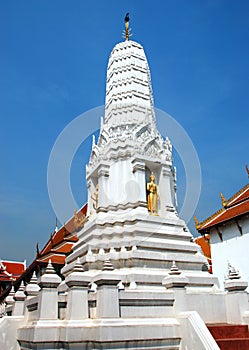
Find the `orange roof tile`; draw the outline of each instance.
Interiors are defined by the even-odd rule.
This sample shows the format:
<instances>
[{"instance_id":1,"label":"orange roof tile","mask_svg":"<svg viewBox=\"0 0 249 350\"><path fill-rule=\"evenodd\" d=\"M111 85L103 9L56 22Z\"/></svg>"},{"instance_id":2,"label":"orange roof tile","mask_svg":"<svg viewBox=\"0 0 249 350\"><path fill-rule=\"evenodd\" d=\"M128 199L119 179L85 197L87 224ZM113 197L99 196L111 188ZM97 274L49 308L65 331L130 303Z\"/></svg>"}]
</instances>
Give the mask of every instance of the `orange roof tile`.
<instances>
[{"instance_id":1,"label":"orange roof tile","mask_svg":"<svg viewBox=\"0 0 249 350\"><path fill-rule=\"evenodd\" d=\"M238 192L227 201L227 207L229 207L247 199L249 199L249 184L248 184L245 186Z\"/></svg>"},{"instance_id":2,"label":"orange roof tile","mask_svg":"<svg viewBox=\"0 0 249 350\"><path fill-rule=\"evenodd\" d=\"M34 270L39 268L39 266L46 265L51 258L52 263L56 265L64 265L65 263L66 256L71 253L74 243L78 241L77 232L81 228L75 225L75 215L69 221L56 232L53 233L50 238L44 246L40 252L38 250L36 258L25 271L25 266L17 277L15 284L15 289L16 291L23 279L29 282L30 279ZM76 219L80 219L86 215L87 209L87 203L82 208L78 210ZM12 278L14 276L6 274L5 270L0 268L0 281L1 279L1 273L2 273L4 281L8 278ZM10 287L4 290L0 296L0 301L4 299L8 294L10 290ZM1 268L1 262L0 265Z\"/></svg>"},{"instance_id":3,"label":"orange roof tile","mask_svg":"<svg viewBox=\"0 0 249 350\"><path fill-rule=\"evenodd\" d=\"M66 254L72 251L71 250L71 249L73 245L73 243L66 243L68 242L65 243L61 245L59 246L61 247L55 247L57 248L50 250L53 252L58 253L62 253Z\"/></svg>"},{"instance_id":4,"label":"orange roof tile","mask_svg":"<svg viewBox=\"0 0 249 350\"><path fill-rule=\"evenodd\" d=\"M48 241L38 255L36 260L46 262L50 259L55 263L61 264L65 264L65 258L71 251L74 243L78 241L77 232L77 227L75 227L74 222L75 217L73 216L69 221L56 232L53 233ZM77 215L79 219L85 215L87 211L87 203L82 208L78 210ZM63 259L61 255L65 256Z\"/></svg>"},{"instance_id":5,"label":"orange roof tile","mask_svg":"<svg viewBox=\"0 0 249 350\"><path fill-rule=\"evenodd\" d=\"M66 257L63 253L62 255L51 253L51 254L45 257L39 258L39 261L43 262L47 262L48 263L50 259L52 263L57 264L64 265L65 263L65 259Z\"/></svg>"},{"instance_id":6,"label":"orange roof tile","mask_svg":"<svg viewBox=\"0 0 249 350\"><path fill-rule=\"evenodd\" d=\"M200 246L204 255L207 259L209 264L209 272L212 273L212 266L211 249L210 244L209 239L210 241L210 237L207 233L204 238L204 236L196 237L194 241Z\"/></svg>"},{"instance_id":7,"label":"orange roof tile","mask_svg":"<svg viewBox=\"0 0 249 350\"><path fill-rule=\"evenodd\" d=\"M26 268L26 264L23 262L8 261L4 261L2 260L0 264L0 281L5 281L14 280L18 278L24 272Z\"/></svg>"},{"instance_id":8,"label":"orange roof tile","mask_svg":"<svg viewBox=\"0 0 249 350\"><path fill-rule=\"evenodd\" d=\"M197 243L202 249L203 253L205 256L206 257L211 259L211 252L209 240L210 239L209 235L206 235L204 238L203 236L197 237L195 239L195 243Z\"/></svg>"},{"instance_id":9,"label":"orange roof tile","mask_svg":"<svg viewBox=\"0 0 249 350\"><path fill-rule=\"evenodd\" d=\"M224 207L202 222L198 224L198 231L201 233L209 231L210 228L221 223L231 220L247 213L249 213L249 183L227 201L225 207Z\"/></svg>"},{"instance_id":10,"label":"orange roof tile","mask_svg":"<svg viewBox=\"0 0 249 350\"><path fill-rule=\"evenodd\" d=\"M3 264L5 268L6 266L6 271L11 274L20 275L23 273L26 267L24 262L5 261L3 261L2 259L2 266Z\"/></svg>"},{"instance_id":11,"label":"orange roof tile","mask_svg":"<svg viewBox=\"0 0 249 350\"><path fill-rule=\"evenodd\" d=\"M203 230L211 227L222 222L224 222L249 212L249 199L248 201L237 204L235 206L231 207L228 208L221 213L218 217L214 217L213 219L200 227L199 231L201 231Z\"/></svg>"}]
</instances>

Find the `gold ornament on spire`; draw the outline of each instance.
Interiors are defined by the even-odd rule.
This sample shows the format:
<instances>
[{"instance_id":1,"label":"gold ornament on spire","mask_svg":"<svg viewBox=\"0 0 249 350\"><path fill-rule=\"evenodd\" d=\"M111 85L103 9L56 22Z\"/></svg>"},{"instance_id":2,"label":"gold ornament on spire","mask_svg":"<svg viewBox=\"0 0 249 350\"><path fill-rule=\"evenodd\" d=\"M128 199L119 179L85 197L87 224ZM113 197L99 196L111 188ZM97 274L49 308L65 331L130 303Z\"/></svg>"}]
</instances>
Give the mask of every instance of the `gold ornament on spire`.
<instances>
[{"instance_id":1,"label":"gold ornament on spire","mask_svg":"<svg viewBox=\"0 0 249 350\"><path fill-rule=\"evenodd\" d=\"M220 196L222 201L222 205L224 208L227 204L227 201L223 195L222 192L220 192Z\"/></svg>"},{"instance_id":2,"label":"gold ornament on spire","mask_svg":"<svg viewBox=\"0 0 249 350\"><path fill-rule=\"evenodd\" d=\"M122 34L123 38L127 39L126 40L127 42L132 35L131 32L131 29L129 27L129 13L127 13L124 19L125 23L125 29Z\"/></svg>"}]
</instances>

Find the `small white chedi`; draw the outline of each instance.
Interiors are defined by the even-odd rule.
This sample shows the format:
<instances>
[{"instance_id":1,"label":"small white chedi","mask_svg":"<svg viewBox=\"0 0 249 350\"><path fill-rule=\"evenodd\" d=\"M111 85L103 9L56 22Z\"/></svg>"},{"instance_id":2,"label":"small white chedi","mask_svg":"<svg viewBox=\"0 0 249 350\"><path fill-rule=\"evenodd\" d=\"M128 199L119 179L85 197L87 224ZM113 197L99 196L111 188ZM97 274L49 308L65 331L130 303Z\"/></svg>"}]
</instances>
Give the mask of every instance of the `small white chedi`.
<instances>
[{"instance_id":1,"label":"small white chedi","mask_svg":"<svg viewBox=\"0 0 249 350\"><path fill-rule=\"evenodd\" d=\"M208 273L206 259L201 253L185 223L177 214L175 190L176 186L174 172L172 168L172 146L168 139L164 140L158 131L156 125L150 74L146 56L141 45L129 39L127 23L126 40L116 45L110 55L107 72L105 117L101 124L98 142L93 141L90 160L87 166L88 204L87 220L78 234L78 239L62 270L65 280L61 281L49 263L45 272L37 282L32 278L32 288L26 288L28 297L16 297L15 302L23 303L23 308L19 305L15 310L25 310L12 316L5 316L0 321L1 338L0 348L4 350L15 349L145 349L198 350L207 349L212 350L219 349L204 323L249 322L247 294L243 291L245 286L238 278L232 281L233 288L227 292L220 291L216 277ZM34 288L35 282L40 287Z\"/></svg>"}]
</instances>

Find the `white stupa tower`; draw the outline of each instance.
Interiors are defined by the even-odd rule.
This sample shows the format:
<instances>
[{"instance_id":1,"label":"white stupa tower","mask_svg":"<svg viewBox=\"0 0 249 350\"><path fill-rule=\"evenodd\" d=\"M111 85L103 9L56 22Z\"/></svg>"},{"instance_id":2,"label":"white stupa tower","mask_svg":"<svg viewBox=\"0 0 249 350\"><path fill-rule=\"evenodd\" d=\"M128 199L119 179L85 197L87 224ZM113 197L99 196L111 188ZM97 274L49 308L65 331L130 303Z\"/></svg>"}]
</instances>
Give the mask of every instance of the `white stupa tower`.
<instances>
[{"instance_id":1,"label":"white stupa tower","mask_svg":"<svg viewBox=\"0 0 249 350\"><path fill-rule=\"evenodd\" d=\"M91 202L92 194L97 182L99 187L98 212L114 211L135 208L140 208L139 212L147 214L146 183L149 174L153 171L158 182L160 195L159 210L161 216L167 216L167 209L175 206L172 166L172 147L169 140L164 141L156 127L150 72L144 51L141 45L133 41L128 40L116 45L112 51L109 60L107 74L105 116L104 122L101 126L100 136L97 145L93 144L90 162L87 168L87 178L89 182L89 214L92 207ZM105 169L103 175L101 169Z\"/></svg>"},{"instance_id":2,"label":"white stupa tower","mask_svg":"<svg viewBox=\"0 0 249 350\"><path fill-rule=\"evenodd\" d=\"M172 167L172 145L168 139L164 140L157 129L156 124L151 81L149 66L142 45L130 40L126 40L115 46L111 53L108 64L107 72L105 116L101 124L98 142L93 141L89 164L87 165L88 207L87 221L84 227L79 233L79 241L75 246L72 253L67 259L67 263L63 270L65 276L70 272L77 257L91 278L101 269L104 261L109 259L122 278L122 282L136 282L137 286L148 283L159 284L162 289L161 281L167 269L169 270L173 261L190 276L196 280L209 278L203 284L214 285L214 280L209 274L202 271L206 265L206 259L199 252L198 246L192 242L192 236L183 220L178 217L175 200L175 179ZM155 193L149 193L149 188L151 173L153 176ZM154 209L149 206L150 197L154 203Z\"/></svg>"},{"instance_id":3,"label":"white stupa tower","mask_svg":"<svg viewBox=\"0 0 249 350\"><path fill-rule=\"evenodd\" d=\"M217 278L208 273L206 258L201 253L185 223L178 215L175 198L175 177L172 168L172 145L168 139L164 140L157 130L149 66L142 46L129 39L128 17L126 17L126 40L116 45L110 55L107 71L105 116L101 123L100 133L97 143L94 138L87 168L88 210L83 227L78 231L78 239L62 270L63 280L55 273L50 262L45 272L38 280L39 288L26 288L27 298L24 305L24 318L19 318L10 323L14 327L6 327L7 339L11 338L10 333L17 328L17 340L21 350L36 349L121 349L215 350L219 349L204 323L249 322L249 313L241 315L248 307L248 298L244 291L246 287L243 281L233 280L227 282L228 293L219 290ZM23 294L16 300L21 303L24 299Z\"/></svg>"}]
</instances>

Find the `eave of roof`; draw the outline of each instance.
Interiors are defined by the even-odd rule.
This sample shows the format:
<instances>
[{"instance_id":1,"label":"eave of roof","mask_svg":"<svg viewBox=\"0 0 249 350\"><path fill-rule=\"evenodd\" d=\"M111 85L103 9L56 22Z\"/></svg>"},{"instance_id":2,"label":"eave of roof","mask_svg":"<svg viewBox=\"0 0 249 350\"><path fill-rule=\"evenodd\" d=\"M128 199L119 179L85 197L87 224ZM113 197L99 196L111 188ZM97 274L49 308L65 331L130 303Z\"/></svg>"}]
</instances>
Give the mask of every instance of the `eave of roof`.
<instances>
[{"instance_id":1,"label":"eave of roof","mask_svg":"<svg viewBox=\"0 0 249 350\"><path fill-rule=\"evenodd\" d=\"M26 268L25 262L6 261L3 260L2 259L1 264L6 268L5 272L6 271L10 274L12 274L21 275L24 271Z\"/></svg>"},{"instance_id":2,"label":"eave of roof","mask_svg":"<svg viewBox=\"0 0 249 350\"><path fill-rule=\"evenodd\" d=\"M217 225L239 217L248 213L249 213L249 183L227 201L225 206L202 222L198 224L197 228L200 233L209 232L209 230Z\"/></svg>"},{"instance_id":3,"label":"eave of roof","mask_svg":"<svg viewBox=\"0 0 249 350\"><path fill-rule=\"evenodd\" d=\"M248 184L245 186L239 191L228 200L226 206L229 207L235 205L235 204L243 201L247 199L249 199L249 184Z\"/></svg>"},{"instance_id":4,"label":"eave of roof","mask_svg":"<svg viewBox=\"0 0 249 350\"><path fill-rule=\"evenodd\" d=\"M45 256L51 252L52 250L56 250L56 246L60 246L64 241L68 242L72 242L74 243L78 241L77 232L78 230L76 226L75 228L74 221L74 217L73 217L69 219L69 220L66 224L61 227L58 231L53 233L48 241L45 245L43 249L39 252L38 258L39 260L44 256ZM78 217L83 217L81 216L86 215L87 209L87 204L86 204L81 208L79 209L77 213ZM69 251L64 252L69 254ZM72 245L71 247L70 245L70 251L71 249Z\"/></svg>"}]
</instances>

